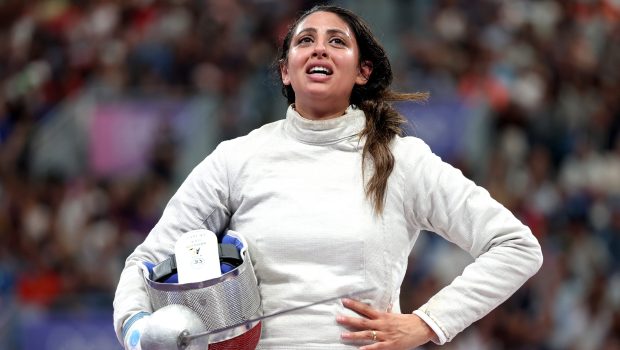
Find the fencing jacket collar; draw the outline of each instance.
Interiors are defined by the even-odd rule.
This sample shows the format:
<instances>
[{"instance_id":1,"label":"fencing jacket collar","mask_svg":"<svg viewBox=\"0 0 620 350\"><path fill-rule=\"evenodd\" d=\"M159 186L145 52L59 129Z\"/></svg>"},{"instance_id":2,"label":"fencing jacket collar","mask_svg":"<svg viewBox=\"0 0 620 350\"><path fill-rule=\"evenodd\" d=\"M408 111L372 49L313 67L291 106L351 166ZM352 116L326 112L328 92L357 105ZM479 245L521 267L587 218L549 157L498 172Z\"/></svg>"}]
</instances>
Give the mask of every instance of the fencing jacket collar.
<instances>
[{"instance_id":1,"label":"fencing jacket collar","mask_svg":"<svg viewBox=\"0 0 620 350\"><path fill-rule=\"evenodd\" d=\"M350 106L346 109L345 114L339 117L322 120L312 120L304 118L294 109L293 105L290 105L287 110L285 127L288 134L299 141L308 144L332 144L353 136L359 135L365 125L365 115L362 110L354 106Z\"/></svg>"}]
</instances>

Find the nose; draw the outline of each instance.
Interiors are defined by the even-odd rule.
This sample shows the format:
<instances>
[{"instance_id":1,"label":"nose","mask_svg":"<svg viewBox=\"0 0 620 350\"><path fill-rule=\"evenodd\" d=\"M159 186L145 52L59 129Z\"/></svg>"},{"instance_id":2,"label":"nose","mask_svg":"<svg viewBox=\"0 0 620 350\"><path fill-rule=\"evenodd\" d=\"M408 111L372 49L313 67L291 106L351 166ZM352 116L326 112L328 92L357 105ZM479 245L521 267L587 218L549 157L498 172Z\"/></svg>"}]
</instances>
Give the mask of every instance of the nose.
<instances>
[{"instance_id":1,"label":"nose","mask_svg":"<svg viewBox=\"0 0 620 350\"><path fill-rule=\"evenodd\" d=\"M325 45L320 41L317 41L316 45L314 46L314 50L312 54L312 57L327 57L327 53Z\"/></svg>"}]
</instances>

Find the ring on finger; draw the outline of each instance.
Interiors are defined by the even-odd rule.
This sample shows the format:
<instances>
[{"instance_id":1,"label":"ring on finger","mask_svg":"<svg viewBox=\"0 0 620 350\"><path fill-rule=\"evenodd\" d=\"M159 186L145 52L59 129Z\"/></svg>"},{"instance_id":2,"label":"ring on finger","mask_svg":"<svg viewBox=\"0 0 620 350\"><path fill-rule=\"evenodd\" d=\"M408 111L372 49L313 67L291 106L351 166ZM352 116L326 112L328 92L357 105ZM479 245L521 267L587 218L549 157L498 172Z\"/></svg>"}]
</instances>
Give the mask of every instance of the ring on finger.
<instances>
[{"instance_id":1,"label":"ring on finger","mask_svg":"<svg viewBox=\"0 0 620 350\"><path fill-rule=\"evenodd\" d=\"M372 341L376 341L377 339L377 334L376 330L371 330L371 336Z\"/></svg>"}]
</instances>

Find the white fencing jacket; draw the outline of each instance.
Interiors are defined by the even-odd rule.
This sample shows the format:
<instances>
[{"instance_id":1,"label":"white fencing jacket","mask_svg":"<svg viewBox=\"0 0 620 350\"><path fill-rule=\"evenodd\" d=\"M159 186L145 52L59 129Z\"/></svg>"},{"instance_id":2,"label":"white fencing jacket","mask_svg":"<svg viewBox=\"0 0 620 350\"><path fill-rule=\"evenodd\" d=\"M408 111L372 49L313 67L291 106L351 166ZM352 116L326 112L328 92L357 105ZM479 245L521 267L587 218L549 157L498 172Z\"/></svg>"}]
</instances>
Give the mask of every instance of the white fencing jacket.
<instances>
[{"instance_id":1,"label":"white fencing jacket","mask_svg":"<svg viewBox=\"0 0 620 350\"><path fill-rule=\"evenodd\" d=\"M320 121L306 120L290 106L285 119L264 126L243 137L223 142L193 170L169 202L160 220L145 240L128 258L119 282L114 301L114 324L119 339L123 323L132 315L141 311L152 311L138 267L141 261L161 261L171 254L177 237L187 231L203 228L219 233L232 229L244 235L248 242L259 285L265 314L373 286L376 292L363 296L362 300L381 310L399 311L399 290L406 271L408 256L421 230L433 231L468 252L475 260L452 282L415 311L437 334L436 342L444 343L500 304L538 270L542 263L541 249L532 232L480 187L431 152L424 142L414 137L396 137L391 145L396 167L389 178L383 216L375 216L370 202L365 198L361 164L363 142L358 135L366 123L363 111L351 106L342 117ZM354 314L337 300L264 321L259 349L356 349L360 344L345 343L339 336L345 329L334 320L338 314Z\"/></svg>"}]
</instances>

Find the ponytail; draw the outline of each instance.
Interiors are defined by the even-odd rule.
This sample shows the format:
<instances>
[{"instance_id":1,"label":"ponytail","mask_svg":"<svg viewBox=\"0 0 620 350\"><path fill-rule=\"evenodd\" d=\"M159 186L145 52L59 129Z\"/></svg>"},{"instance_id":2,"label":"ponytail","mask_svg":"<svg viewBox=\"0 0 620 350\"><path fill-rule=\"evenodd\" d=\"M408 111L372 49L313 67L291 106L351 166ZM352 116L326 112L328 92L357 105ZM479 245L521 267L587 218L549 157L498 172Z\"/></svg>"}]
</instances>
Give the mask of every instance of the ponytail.
<instances>
[{"instance_id":1,"label":"ponytail","mask_svg":"<svg viewBox=\"0 0 620 350\"><path fill-rule=\"evenodd\" d=\"M366 113L366 125L360 136L366 137L362 155L362 174L365 175L367 161L372 161L374 173L365 185L365 192L367 199L371 202L376 213L380 214L383 212L388 179L394 167L395 160L390 148L391 141L397 136L402 136L403 132L402 126L407 120L388 102L412 100L421 101L428 99L428 93L396 93L391 91L377 99L361 101L359 107Z\"/></svg>"}]
</instances>

